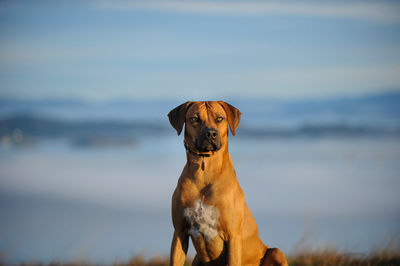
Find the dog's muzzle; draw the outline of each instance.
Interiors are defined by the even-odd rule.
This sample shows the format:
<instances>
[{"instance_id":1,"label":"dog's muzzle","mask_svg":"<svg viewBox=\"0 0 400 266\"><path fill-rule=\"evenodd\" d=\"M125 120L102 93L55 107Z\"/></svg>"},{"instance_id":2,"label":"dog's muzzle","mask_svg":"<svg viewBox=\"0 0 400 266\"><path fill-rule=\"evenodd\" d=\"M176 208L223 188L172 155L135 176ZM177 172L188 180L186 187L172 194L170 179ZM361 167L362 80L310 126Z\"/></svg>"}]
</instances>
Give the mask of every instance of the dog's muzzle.
<instances>
[{"instance_id":1,"label":"dog's muzzle","mask_svg":"<svg viewBox=\"0 0 400 266\"><path fill-rule=\"evenodd\" d=\"M221 147L222 145L220 136L217 130L213 128L206 128L202 133L198 139L196 141L195 145L197 150L201 152L218 151Z\"/></svg>"}]
</instances>

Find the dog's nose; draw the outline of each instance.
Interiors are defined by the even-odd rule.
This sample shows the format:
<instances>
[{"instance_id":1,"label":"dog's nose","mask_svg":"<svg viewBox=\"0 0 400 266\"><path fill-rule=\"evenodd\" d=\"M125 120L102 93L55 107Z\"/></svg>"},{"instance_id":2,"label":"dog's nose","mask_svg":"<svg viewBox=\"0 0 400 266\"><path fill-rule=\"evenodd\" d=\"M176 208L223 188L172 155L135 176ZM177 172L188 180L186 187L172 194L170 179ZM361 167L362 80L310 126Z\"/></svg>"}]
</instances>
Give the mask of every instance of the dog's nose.
<instances>
[{"instance_id":1,"label":"dog's nose","mask_svg":"<svg viewBox=\"0 0 400 266\"><path fill-rule=\"evenodd\" d=\"M206 138L210 140L216 139L216 138L218 135L218 131L216 129L210 128L211 129L206 129L204 133Z\"/></svg>"}]
</instances>

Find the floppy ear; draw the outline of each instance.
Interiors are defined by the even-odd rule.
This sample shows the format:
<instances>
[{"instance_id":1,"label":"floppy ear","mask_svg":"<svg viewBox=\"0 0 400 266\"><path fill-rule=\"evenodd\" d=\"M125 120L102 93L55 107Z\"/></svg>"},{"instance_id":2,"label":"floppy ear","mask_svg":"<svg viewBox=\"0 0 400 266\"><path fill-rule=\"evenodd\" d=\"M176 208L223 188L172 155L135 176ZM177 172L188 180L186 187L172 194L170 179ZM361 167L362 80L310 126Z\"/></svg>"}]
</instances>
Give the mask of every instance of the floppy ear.
<instances>
[{"instance_id":1,"label":"floppy ear","mask_svg":"<svg viewBox=\"0 0 400 266\"><path fill-rule=\"evenodd\" d=\"M179 136L183 128L183 126L185 122L186 112L190 104L189 100L188 102L182 104L170 111L168 115L170 123L175 130L176 130Z\"/></svg>"},{"instance_id":2,"label":"floppy ear","mask_svg":"<svg viewBox=\"0 0 400 266\"><path fill-rule=\"evenodd\" d=\"M222 101L219 101L219 103L224 109L227 115L227 118L229 125L231 131L233 136L235 136L235 132L240 122L241 113L238 109L231 105Z\"/></svg>"}]
</instances>

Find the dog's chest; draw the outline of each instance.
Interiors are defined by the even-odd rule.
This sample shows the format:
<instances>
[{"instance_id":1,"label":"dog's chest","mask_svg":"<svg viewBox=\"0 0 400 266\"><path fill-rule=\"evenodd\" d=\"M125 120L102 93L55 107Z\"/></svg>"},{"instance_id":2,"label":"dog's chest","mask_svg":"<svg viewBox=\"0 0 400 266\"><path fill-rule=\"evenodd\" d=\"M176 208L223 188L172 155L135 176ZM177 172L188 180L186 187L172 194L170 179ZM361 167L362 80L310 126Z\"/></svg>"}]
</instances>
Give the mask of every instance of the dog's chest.
<instances>
[{"instance_id":1,"label":"dog's chest","mask_svg":"<svg viewBox=\"0 0 400 266\"><path fill-rule=\"evenodd\" d=\"M217 208L205 204L199 199L194 202L192 207L188 207L184 209L184 216L190 228L189 230L189 234L196 239L201 235L208 241L213 239L219 234L217 229L219 222L219 212Z\"/></svg>"}]
</instances>

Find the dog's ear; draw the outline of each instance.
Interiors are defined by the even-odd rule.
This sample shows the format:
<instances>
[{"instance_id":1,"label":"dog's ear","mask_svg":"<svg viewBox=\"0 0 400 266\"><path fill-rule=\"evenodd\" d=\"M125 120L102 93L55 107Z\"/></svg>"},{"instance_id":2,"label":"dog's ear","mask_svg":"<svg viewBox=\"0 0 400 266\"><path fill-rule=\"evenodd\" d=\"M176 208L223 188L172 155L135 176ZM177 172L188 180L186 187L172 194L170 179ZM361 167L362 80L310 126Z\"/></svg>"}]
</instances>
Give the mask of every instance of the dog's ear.
<instances>
[{"instance_id":1,"label":"dog's ear","mask_svg":"<svg viewBox=\"0 0 400 266\"><path fill-rule=\"evenodd\" d=\"M187 110L190 105L191 102L188 101L188 102L182 104L170 111L168 115L170 123L175 130L176 130L178 135L180 135L181 131L182 131L185 120Z\"/></svg>"},{"instance_id":2,"label":"dog's ear","mask_svg":"<svg viewBox=\"0 0 400 266\"><path fill-rule=\"evenodd\" d=\"M219 103L224 109L227 115L227 118L229 126L233 136L235 136L235 132L239 125L240 121L241 113L238 109L231 105L223 101L219 101Z\"/></svg>"}]
</instances>

